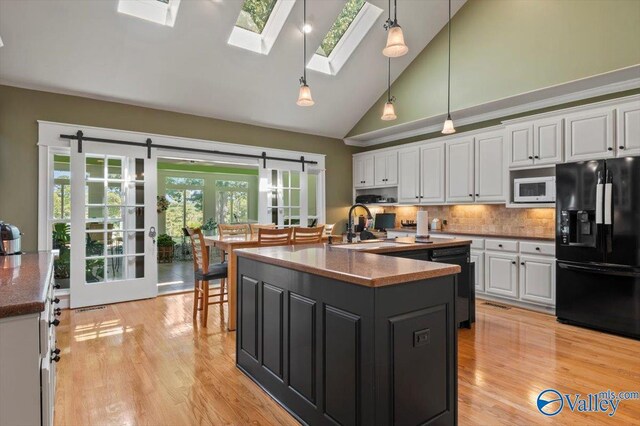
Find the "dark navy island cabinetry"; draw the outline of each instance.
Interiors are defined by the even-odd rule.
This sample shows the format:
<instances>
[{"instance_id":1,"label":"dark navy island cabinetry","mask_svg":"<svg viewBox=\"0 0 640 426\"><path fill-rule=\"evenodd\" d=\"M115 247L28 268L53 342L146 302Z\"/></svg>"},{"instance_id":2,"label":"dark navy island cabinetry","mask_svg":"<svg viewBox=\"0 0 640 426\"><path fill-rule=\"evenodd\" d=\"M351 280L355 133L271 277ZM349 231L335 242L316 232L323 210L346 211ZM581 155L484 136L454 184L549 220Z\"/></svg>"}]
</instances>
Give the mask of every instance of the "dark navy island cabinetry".
<instances>
[{"instance_id":1,"label":"dark navy island cabinetry","mask_svg":"<svg viewBox=\"0 0 640 426\"><path fill-rule=\"evenodd\" d=\"M241 369L301 422L313 425L410 425L425 424L452 425L457 423L457 326L455 318L456 283L459 266L352 251L323 245L262 248L238 252L238 302L237 365Z\"/></svg>"}]
</instances>

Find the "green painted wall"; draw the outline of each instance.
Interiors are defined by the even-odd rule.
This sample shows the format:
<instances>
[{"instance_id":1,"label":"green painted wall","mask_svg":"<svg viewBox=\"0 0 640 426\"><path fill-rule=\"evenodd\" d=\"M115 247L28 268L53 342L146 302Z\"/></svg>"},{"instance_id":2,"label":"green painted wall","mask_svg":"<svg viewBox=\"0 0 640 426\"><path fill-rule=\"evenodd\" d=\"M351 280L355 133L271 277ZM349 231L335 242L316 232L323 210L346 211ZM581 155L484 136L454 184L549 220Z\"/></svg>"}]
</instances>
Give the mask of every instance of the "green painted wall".
<instances>
[{"instance_id":1,"label":"green painted wall","mask_svg":"<svg viewBox=\"0 0 640 426\"><path fill-rule=\"evenodd\" d=\"M452 85L451 102L453 111L526 92L583 78L634 65L640 62L640 0L469 0L452 19ZM354 127L348 137L423 118L446 113L447 103L447 32L445 27L427 46L393 84L391 93L397 97L396 110L399 119L386 123L380 119L385 98L380 87L381 97Z\"/></svg>"},{"instance_id":2,"label":"green painted wall","mask_svg":"<svg viewBox=\"0 0 640 426\"><path fill-rule=\"evenodd\" d=\"M0 85L0 219L17 225L23 233L23 249L28 250L37 250L37 202L38 180L37 120L43 120L119 129L258 146L326 154L326 181L327 221L344 223L352 197L351 173L353 148L343 144L342 140L279 130L202 117L85 98L23 89Z\"/></svg>"}]
</instances>

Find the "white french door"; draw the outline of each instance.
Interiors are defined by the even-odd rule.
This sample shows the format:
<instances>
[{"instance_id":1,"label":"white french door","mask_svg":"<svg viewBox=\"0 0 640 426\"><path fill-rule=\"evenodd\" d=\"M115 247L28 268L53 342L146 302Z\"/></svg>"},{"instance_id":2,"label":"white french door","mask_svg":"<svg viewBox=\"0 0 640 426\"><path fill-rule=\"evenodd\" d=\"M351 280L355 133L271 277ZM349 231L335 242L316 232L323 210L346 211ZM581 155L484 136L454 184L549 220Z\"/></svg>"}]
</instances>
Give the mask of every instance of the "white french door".
<instances>
[{"instance_id":1,"label":"white french door","mask_svg":"<svg viewBox=\"0 0 640 426\"><path fill-rule=\"evenodd\" d=\"M147 159L147 148L123 146L103 143L83 142L83 153L78 153L78 141L71 141L71 193L72 197L71 218L71 308L119 302L153 297L157 296L157 260L155 246L157 223L156 199L157 187L157 164L154 150Z\"/></svg>"},{"instance_id":2,"label":"white french door","mask_svg":"<svg viewBox=\"0 0 640 426\"><path fill-rule=\"evenodd\" d=\"M266 220L261 219L261 223L271 222L280 227L308 226L308 202L307 173L293 170L288 170L268 169L268 180L267 211Z\"/></svg>"}]
</instances>

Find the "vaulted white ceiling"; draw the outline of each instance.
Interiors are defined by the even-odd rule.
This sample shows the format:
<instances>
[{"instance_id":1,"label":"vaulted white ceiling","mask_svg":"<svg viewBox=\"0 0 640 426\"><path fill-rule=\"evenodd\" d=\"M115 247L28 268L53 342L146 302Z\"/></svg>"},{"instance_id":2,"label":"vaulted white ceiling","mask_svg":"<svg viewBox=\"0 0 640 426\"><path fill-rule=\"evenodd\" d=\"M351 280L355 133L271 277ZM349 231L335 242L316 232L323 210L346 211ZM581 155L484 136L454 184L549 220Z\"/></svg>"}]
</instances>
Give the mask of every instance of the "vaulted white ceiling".
<instances>
[{"instance_id":1,"label":"vaulted white ceiling","mask_svg":"<svg viewBox=\"0 0 640 426\"><path fill-rule=\"evenodd\" d=\"M341 138L346 134L386 89L386 59L381 52L387 36L382 26L387 16L387 0L368 0L385 11L337 75L333 76L308 70L307 78L316 103L312 108L297 107L298 79L302 73L302 1L298 0L269 54L263 55L229 45L227 41L242 6L242 0L182 0L174 27L163 26L117 12L117 0L0 0L0 36L5 44L0 49L0 83L30 88L78 95L271 127ZM406 42L410 49L407 55L392 61L392 79L398 76L447 22L447 0L398 0L398 20L404 30ZM307 19L314 27L308 37L307 62L343 7L346 0L307 0ZM467 0L454 0L453 11L457 11Z\"/></svg>"}]
</instances>

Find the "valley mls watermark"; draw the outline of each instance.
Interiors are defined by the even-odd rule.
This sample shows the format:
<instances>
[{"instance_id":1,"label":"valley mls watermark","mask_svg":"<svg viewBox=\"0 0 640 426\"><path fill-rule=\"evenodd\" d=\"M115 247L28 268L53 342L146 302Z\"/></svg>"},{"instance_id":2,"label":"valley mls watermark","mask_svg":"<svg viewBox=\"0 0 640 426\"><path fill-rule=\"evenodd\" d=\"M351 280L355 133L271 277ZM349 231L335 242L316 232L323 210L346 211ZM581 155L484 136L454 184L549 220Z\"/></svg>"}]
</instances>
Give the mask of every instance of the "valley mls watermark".
<instances>
[{"instance_id":1,"label":"valley mls watermark","mask_svg":"<svg viewBox=\"0 0 640 426\"><path fill-rule=\"evenodd\" d=\"M616 392L609 390L585 395L577 394L561 394L558 390L552 389L546 389L539 393L536 401L536 405L539 412L546 416L554 416L560 413L566 408L572 412L591 413L604 413L611 417L614 416L619 407L621 402L625 400L636 400L640 399L640 392L636 391L628 391Z\"/></svg>"}]
</instances>

